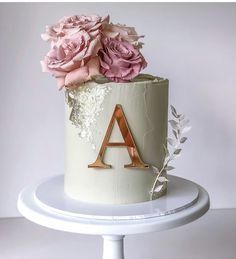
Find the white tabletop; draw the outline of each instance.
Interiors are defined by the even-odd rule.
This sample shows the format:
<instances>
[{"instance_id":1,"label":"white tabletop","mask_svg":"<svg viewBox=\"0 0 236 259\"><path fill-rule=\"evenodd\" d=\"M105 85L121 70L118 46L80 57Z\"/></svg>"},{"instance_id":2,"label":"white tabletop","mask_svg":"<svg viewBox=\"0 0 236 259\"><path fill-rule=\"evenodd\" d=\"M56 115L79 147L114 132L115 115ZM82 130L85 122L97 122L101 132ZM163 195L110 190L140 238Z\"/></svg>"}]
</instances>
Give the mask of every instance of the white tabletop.
<instances>
[{"instance_id":1,"label":"white tabletop","mask_svg":"<svg viewBox=\"0 0 236 259\"><path fill-rule=\"evenodd\" d=\"M188 180L170 175L169 193L161 199L141 203L126 205L102 205L82 203L71 199L65 196L63 190L63 176L56 176L45 181L26 187L20 194L18 200L18 208L22 215L28 219L36 223L46 227L63 231L78 233L104 235L122 235L142 233L165 230L188 223L202 216L209 208L209 197L206 191L200 186Z\"/></svg>"}]
</instances>

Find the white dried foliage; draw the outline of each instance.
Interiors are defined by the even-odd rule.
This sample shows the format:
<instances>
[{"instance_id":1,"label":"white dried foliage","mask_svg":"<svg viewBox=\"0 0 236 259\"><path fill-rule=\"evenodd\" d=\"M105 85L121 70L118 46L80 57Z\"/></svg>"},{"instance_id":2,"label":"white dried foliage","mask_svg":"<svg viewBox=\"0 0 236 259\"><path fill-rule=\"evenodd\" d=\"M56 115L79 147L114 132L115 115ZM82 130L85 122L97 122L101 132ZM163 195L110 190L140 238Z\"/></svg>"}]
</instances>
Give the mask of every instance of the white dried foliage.
<instances>
[{"instance_id":1,"label":"white dried foliage","mask_svg":"<svg viewBox=\"0 0 236 259\"><path fill-rule=\"evenodd\" d=\"M171 126L173 129L178 131L179 130L179 126L180 126L177 121L173 120L169 120L169 122Z\"/></svg>"},{"instance_id":2,"label":"white dried foliage","mask_svg":"<svg viewBox=\"0 0 236 259\"><path fill-rule=\"evenodd\" d=\"M164 186L163 183L162 185L158 185L154 190L154 192L158 193L161 192Z\"/></svg>"},{"instance_id":3,"label":"white dried foliage","mask_svg":"<svg viewBox=\"0 0 236 259\"><path fill-rule=\"evenodd\" d=\"M150 167L152 167L152 171L157 174L159 173L159 169L157 167L153 166Z\"/></svg>"},{"instance_id":4,"label":"white dried foliage","mask_svg":"<svg viewBox=\"0 0 236 259\"><path fill-rule=\"evenodd\" d=\"M191 129L191 126L188 126L189 122L189 120L182 114L178 114L176 108L172 105L170 105L171 110L171 114L172 114L174 118L168 121L172 129L173 137L168 137L167 140L167 144L168 142L170 148L166 147L168 146L163 145L165 152L165 157L162 168L160 170L157 168L153 166L152 167L153 172L157 175L154 183L152 188L150 192L151 197L149 198L153 199L154 192L155 193L159 194L158 193L162 192L164 187L166 186L163 184L169 180L164 176L164 172L165 174L169 171L174 169L174 167L168 164L173 160L181 155L182 148L180 148L182 144L186 142L188 138L182 135L186 133Z\"/></svg>"},{"instance_id":5,"label":"white dried foliage","mask_svg":"<svg viewBox=\"0 0 236 259\"><path fill-rule=\"evenodd\" d=\"M172 146L175 146L175 140L171 138L167 138L168 143Z\"/></svg>"},{"instance_id":6,"label":"white dried foliage","mask_svg":"<svg viewBox=\"0 0 236 259\"><path fill-rule=\"evenodd\" d=\"M191 126L186 126L188 127L184 127L182 131L182 134L189 132L191 130Z\"/></svg>"},{"instance_id":7,"label":"white dried foliage","mask_svg":"<svg viewBox=\"0 0 236 259\"><path fill-rule=\"evenodd\" d=\"M166 165L165 170L168 171L175 169L175 167L171 166L167 166Z\"/></svg>"},{"instance_id":8,"label":"white dried foliage","mask_svg":"<svg viewBox=\"0 0 236 259\"><path fill-rule=\"evenodd\" d=\"M160 176L158 180L159 180L159 182L163 183L164 182L168 182L168 179L166 177L162 176Z\"/></svg>"},{"instance_id":9,"label":"white dried foliage","mask_svg":"<svg viewBox=\"0 0 236 259\"><path fill-rule=\"evenodd\" d=\"M180 143L184 143L187 139L187 137L183 137L180 139Z\"/></svg>"},{"instance_id":10,"label":"white dried foliage","mask_svg":"<svg viewBox=\"0 0 236 259\"><path fill-rule=\"evenodd\" d=\"M176 149L173 154L175 155L179 155L182 149Z\"/></svg>"},{"instance_id":11,"label":"white dried foliage","mask_svg":"<svg viewBox=\"0 0 236 259\"><path fill-rule=\"evenodd\" d=\"M176 131L174 130L172 130L172 132L175 137L175 139L178 139L178 135Z\"/></svg>"}]
</instances>

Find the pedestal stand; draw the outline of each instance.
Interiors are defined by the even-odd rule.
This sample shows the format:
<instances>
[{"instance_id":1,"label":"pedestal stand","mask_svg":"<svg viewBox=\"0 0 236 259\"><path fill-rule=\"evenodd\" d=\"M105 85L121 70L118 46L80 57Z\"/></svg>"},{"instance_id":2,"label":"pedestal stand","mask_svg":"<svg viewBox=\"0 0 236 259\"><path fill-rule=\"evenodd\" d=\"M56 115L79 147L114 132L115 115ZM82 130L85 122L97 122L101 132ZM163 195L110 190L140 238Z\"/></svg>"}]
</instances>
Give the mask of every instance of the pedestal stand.
<instances>
[{"instance_id":1,"label":"pedestal stand","mask_svg":"<svg viewBox=\"0 0 236 259\"><path fill-rule=\"evenodd\" d=\"M22 215L28 219L36 223L46 227L63 231L86 234L102 235L104 241L103 248L103 259L124 259L124 249L123 244L125 235L158 231L173 228L190 222L202 216L209 208L209 197L206 191L200 186L188 180L173 176L169 176L169 187L167 195L156 200L141 203L125 205L105 205L89 204L73 200L67 197L63 191L63 176L56 176L40 183L26 187L19 195L18 202L18 208Z\"/></svg>"},{"instance_id":2,"label":"pedestal stand","mask_svg":"<svg viewBox=\"0 0 236 259\"><path fill-rule=\"evenodd\" d=\"M111 235L104 235L103 238L103 259L124 259L124 249L123 245L124 241L124 235L115 235L117 236Z\"/></svg>"}]
</instances>

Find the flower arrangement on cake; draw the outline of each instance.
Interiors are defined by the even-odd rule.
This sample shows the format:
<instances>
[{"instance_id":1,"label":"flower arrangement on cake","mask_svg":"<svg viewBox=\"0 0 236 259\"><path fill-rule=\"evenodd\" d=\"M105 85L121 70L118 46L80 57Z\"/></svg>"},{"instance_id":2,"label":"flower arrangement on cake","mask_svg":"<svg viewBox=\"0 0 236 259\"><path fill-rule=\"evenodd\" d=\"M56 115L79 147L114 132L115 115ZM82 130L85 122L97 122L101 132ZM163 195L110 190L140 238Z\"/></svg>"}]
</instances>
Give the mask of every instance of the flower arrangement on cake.
<instances>
[{"instance_id":1,"label":"flower arrangement on cake","mask_svg":"<svg viewBox=\"0 0 236 259\"><path fill-rule=\"evenodd\" d=\"M142 44L138 41L142 36L138 36L134 28L118 24L113 24L109 22L109 16L103 17L95 15L83 16L85 15L74 15L74 16L62 18L57 24L46 27L46 31L42 36L43 39L51 42L51 48L41 63L43 71L51 73L57 80L59 89L62 89L63 87L74 88L98 75L103 75L111 81L120 82L126 82L131 80L139 74L141 70L145 68L147 64L143 56L140 51Z\"/></svg>"},{"instance_id":2,"label":"flower arrangement on cake","mask_svg":"<svg viewBox=\"0 0 236 259\"><path fill-rule=\"evenodd\" d=\"M111 23L109 16L101 17L97 15L73 15L75 16L64 17L55 24L46 27L46 32L41 35L44 40L50 42L50 50L41 62L42 71L51 73L56 79L59 90L65 89L68 116L73 125L66 123L67 133L67 149L65 185L65 191L70 197L87 202L119 204L140 202L158 198L167 191L167 172L175 168L168 164L181 154L181 146L188 139L184 134L191 129L184 115L178 114L175 108L171 105L171 113L174 119L168 120L168 80L155 76L139 73L148 65L141 52L143 44L140 40L143 36L138 35L134 27ZM109 147L126 147L131 161L130 165L126 164L127 154L120 150L111 152ZM123 141L110 141L111 136L118 137L118 131L122 137ZM168 121L171 127L173 138L167 136L167 127ZM119 129L113 129L116 121ZM108 164L107 161L112 161L115 166ZM91 152L88 144L92 145ZM98 174L99 169L102 174ZM108 174L107 169L111 170ZM121 174L121 170L125 175Z\"/></svg>"}]
</instances>

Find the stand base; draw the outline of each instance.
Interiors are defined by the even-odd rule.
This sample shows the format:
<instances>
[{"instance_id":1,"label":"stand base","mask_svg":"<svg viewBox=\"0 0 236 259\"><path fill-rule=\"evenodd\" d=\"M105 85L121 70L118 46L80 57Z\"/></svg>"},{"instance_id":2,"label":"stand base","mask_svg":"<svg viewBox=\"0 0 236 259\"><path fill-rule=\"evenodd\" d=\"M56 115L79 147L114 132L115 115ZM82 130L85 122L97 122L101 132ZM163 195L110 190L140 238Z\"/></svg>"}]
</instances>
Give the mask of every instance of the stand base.
<instances>
[{"instance_id":1,"label":"stand base","mask_svg":"<svg viewBox=\"0 0 236 259\"><path fill-rule=\"evenodd\" d=\"M44 182L39 184L34 193L34 198L40 207L46 210L57 214L59 213L67 217L78 217L87 219L98 220L131 220L144 219L174 214L190 207L197 202L199 194L199 188L193 183L187 180L170 175L168 177L169 181L167 194L155 200L130 204L120 204L112 205L87 203L75 200L67 196L64 192L64 178L62 175L50 179Z\"/></svg>"},{"instance_id":2,"label":"stand base","mask_svg":"<svg viewBox=\"0 0 236 259\"><path fill-rule=\"evenodd\" d=\"M37 183L23 189L18 198L18 208L23 216L36 223L46 227L63 231L96 235L101 235L104 241L103 248L103 259L124 259L124 235L143 233L166 230L186 224L199 218L209 209L209 197L206 191L200 186L187 180L178 177L170 176L172 187L166 196L154 201L120 206L108 206L85 204L80 204L67 199L63 196L58 196L62 193L62 176L57 176L43 183Z\"/></svg>"},{"instance_id":3,"label":"stand base","mask_svg":"<svg viewBox=\"0 0 236 259\"><path fill-rule=\"evenodd\" d=\"M103 238L103 255L102 259L124 259L124 235L104 235Z\"/></svg>"}]
</instances>

